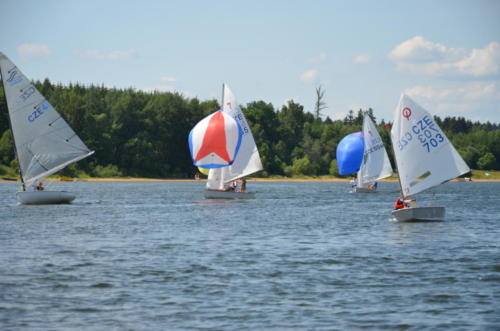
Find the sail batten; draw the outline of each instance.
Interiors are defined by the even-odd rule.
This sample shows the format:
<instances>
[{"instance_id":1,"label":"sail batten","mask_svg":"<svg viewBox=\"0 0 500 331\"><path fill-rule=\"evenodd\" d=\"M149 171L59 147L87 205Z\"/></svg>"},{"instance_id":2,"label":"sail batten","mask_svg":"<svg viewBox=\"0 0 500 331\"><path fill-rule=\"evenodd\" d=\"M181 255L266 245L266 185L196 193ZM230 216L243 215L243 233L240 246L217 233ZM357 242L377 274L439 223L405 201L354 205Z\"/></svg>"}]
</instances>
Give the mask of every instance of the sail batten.
<instances>
[{"instance_id":1,"label":"sail batten","mask_svg":"<svg viewBox=\"0 0 500 331\"><path fill-rule=\"evenodd\" d=\"M22 177L28 186L62 169L68 165L89 156L93 153L81 140L68 124L28 79L4 54L0 52L0 70L8 108L10 121Z\"/></svg>"},{"instance_id":2,"label":"sail batten","mask_svg":"<svg viewBox=\"0 0 500 331\"><path fill-rule=\"evenodd\" d=\"M470 169L434 120L431 114L407 96L403 94L395 111L391 136L403 196L409 196L418 193L469 172Z\"/></svg>"}]
</instances>

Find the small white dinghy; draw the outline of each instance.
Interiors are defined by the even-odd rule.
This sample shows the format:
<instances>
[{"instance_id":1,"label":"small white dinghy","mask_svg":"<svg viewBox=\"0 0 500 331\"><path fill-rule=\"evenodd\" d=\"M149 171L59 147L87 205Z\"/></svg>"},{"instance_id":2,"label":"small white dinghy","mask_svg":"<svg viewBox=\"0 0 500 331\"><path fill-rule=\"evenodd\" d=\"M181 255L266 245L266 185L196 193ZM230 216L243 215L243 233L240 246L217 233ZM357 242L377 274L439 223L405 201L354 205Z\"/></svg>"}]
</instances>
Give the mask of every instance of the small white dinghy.
<instances>
[{"instance_id":1,"label":"small white dinghy","mask_svg":"<svg viewBox=\"0 0 500 331\"><path fill-rule=\"evenodd\" d=\"M255 193L253 192L248 192L226 191L209 189L204 190L204 197L207 199L255 199Z\"/></svg>"},{"instance_id":2,"label":"small white dinghy","mask_svg":"<svg viewBox=\"0 0 500 331\"><path fill-rule=\"evenodd\" d=\"M455 178L470 171L470 169L434 120L433 116L427 111L407 96L402 94L394 116L394 123L390 133L397 167L399 174L399 181L403 199L407 199L411 196ZM399 221L442 221L445 217L445 207L412 207L393 210L392 215Z\"/></svg>"},{"instance_id":3,"label":"small white dinghy","mask_svg":"<svg viewBox=\"0 0 500 331\"><path fill-rule=\"evenodd\" d=\"M16 193L18 201L22 204L62 204L71 203L75 199L75 195L71 193L64 191L36 191L32 192L24 191L20 191Z\"/></svg>"},{"instance_id":4,"label":"small white dinghy","mask_svg":"<svg viewBox=\"0 0 500 331\"><path fill-rule=\"evenodd\" d=\"M392 211L392 214L397 221L440 221L444 220L445 216L445 207L411 207L409 208L405 208Z\"/></svg>"},{"instance_id":5,"label":"small white dinghy","mask_svg":"<svg viewBox=\"0 0 500 331\"><path fill-rule=\"evenodd\" d=\"M94 153L81 140L62 117L40 93L31 82L4 54L0 52L0 70L8 109L10 125L12 130L16 157L19 163L22 186L29 188L65 167ZM76 196L64 191L37 191L33 192L21 191L16 194L20 204L47 204L70 203Z\"/></svg>"},{"instance_id":6,"label":"small white dinghy","mask_svg":"<svg viewBox=\"0 0 500 331\"><path fill-rule=\"evenodd\" d=\"M224 124L216 124L217 119L213 118L214 114L210 115L198 123L190 133L189 144L193 161L196 166L209 169L207 182L204 197L208 199L255 199L255 192L247 192L244 186L243 191L235 190L229 190L230 183L242 179L247 176L263 169L259 153L249 126L234 95L227 85L223 84L222 107L221 111L224 118ZM235 121L239 130L239 135L232 133L231 124L227 117Z\"/></svg>"},{"instance_id":7,"label":"small white dinghy","mask_svg":"<svg viewBox=\"0 0 500 331\"><path fill-rule=\"evenodd\" d=\"M354 189L354 192L359 193L377 193L377 189L376 188L360 187L356 186Z\"/></svg>"},{"instance_id":8,"label":"small white dinghy","mask_svg":"<svg viewBox=\"0 0 500 331\"><path fill-rule=\"evenodd\" d=\"M366 111L363 115L363 130L364 152L362 162L359 170L357 174L357 183L354 191L357 193L377 193L377 187L372 183L381 179L386 178L392 175L392 167L382 140L375 125Z\"/></svg>"}]
</instances>

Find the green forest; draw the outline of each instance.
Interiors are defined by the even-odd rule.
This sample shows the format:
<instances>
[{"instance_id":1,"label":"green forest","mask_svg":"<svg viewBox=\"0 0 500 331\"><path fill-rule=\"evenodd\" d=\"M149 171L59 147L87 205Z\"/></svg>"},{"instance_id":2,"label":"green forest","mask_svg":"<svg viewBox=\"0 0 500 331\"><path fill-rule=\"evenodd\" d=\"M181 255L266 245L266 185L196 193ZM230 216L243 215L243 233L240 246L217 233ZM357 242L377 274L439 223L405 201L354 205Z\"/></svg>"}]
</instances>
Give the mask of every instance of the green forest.
<instances>
[{"instance_id":1,"label":"green forest","mask_svg":"<svg viewBox=\"0 0 500 331\"><path fill-rule=\"evenodd\" d=\"M74 177L115 177L119 176L161 178L191 178L198 171L192 164L187 141L188 133L197 122L220 107L217 100L201 101L195 98L189 98L177 93L144 92L133 89L117 89L100 86L83 86L79 84L59 85L46 80L33 83L64 118L87 145L95 154L63 170L62 175ZM305 110L303 105L292 101L278 109L264 101L254 101L241 106L251 128L262 159L264 170L255 175L263 177L276 176L315 176L328 175L339 176L335 156L337 145L346 134L362 130L362 110L350 110L343 120L333 120L320 114L325 105L317 88L316 109ZM500 128L499 124L473 122L461 117L435 118L471 169L500 170ZM5 98L0 88L0 175L16 177L17 169ZM376 119L376 110L369 109L369 113L377 124L379 132L386 145L388 153L393 161L390 137L390 122Z\"/></svg>"}]
</instances>

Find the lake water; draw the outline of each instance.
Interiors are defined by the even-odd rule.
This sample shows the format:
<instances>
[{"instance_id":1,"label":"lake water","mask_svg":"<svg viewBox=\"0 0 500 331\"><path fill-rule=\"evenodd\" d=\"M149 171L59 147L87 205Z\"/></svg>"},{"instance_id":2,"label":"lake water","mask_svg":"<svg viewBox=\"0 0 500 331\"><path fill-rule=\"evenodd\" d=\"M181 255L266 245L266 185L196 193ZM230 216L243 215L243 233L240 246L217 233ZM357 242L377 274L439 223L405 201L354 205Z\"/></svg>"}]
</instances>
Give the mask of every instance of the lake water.
<instances>
[{"instance_id":1,"label":"lake water","mask_svg":"<svg viewBox=\"0 0 500 331\"><path fill-rule=\"evenodd\" d=\"M0 330L223 330L245 329L339 330L363 328L383 329L500 330L500 183L449 183L417 196L418 204L447 205L447 221L427 223L395 223L389 215L398 191L398 183L381 183L379 194L350 194L347 183L248 183L248 189L258 191L257 199L246 201L214 201L202 199L203 183L60 183L52 186L77 192L77 199L72 205L20 206L15 199L16 183L0 183Z\"/></svg>"}]
</instances>

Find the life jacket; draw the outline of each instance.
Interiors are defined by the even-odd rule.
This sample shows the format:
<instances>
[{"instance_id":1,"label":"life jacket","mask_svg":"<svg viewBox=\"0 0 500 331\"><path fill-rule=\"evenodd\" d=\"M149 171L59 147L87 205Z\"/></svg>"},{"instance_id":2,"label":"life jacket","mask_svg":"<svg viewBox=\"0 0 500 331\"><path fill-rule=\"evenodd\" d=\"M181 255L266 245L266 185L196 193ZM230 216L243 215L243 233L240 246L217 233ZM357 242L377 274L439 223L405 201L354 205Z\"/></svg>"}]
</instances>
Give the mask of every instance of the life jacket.
<instances>
[{"instance_id":1,"label":"life jacket","mask_svg":"<svg viewBox=\"0 0 500 331\"><path fill-rule=\"evenodd\" d=\"M396 200L394 208L397 210L398 209L400 209L404 208L404 198L402 202L401 199L403 198L399 197Z\"/></svg>"}]
</instances>

